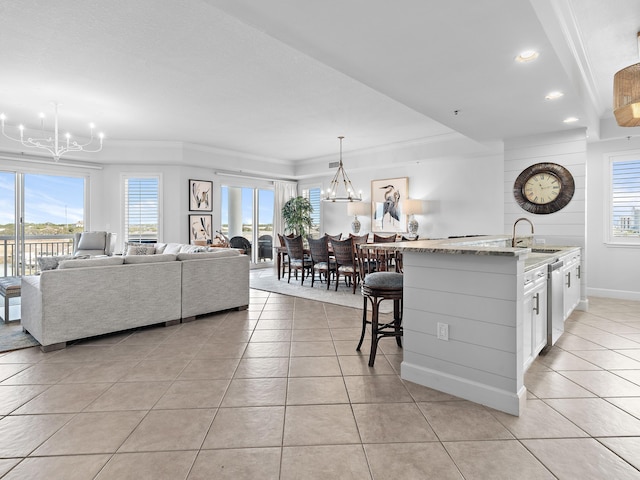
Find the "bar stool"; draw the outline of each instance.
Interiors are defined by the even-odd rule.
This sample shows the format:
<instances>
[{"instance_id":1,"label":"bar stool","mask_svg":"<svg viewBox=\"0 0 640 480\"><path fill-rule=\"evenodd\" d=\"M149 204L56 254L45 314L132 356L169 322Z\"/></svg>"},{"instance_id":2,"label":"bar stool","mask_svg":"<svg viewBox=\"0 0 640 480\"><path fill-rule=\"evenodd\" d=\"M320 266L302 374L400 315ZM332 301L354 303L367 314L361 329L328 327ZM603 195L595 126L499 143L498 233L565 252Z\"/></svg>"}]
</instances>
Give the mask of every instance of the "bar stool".
<instances>
[{"instance_id":1,"label":"bar stool","mask_svg":"<svg viewBox=\"0 0 640 480\"><path fill-rule=\"evenodd\" d=\"M401 325L402 319L403 284L403 274L385 271L368 274L364 279L361 288L364 303L363 310L363 321L361 337L356 350L360 351L366 332L367 323L371 325L372 334L371 347L368 365L373 368L377 349L378 341L384 337L395 337L398 346L402 347L401 338L404 332ZM379 324L379 305L384 300L393 300L394 304L393 321L383 324ZM372 309L371 321L367 320L367 301L371 301Z\"/></svg>"}]
</instances>

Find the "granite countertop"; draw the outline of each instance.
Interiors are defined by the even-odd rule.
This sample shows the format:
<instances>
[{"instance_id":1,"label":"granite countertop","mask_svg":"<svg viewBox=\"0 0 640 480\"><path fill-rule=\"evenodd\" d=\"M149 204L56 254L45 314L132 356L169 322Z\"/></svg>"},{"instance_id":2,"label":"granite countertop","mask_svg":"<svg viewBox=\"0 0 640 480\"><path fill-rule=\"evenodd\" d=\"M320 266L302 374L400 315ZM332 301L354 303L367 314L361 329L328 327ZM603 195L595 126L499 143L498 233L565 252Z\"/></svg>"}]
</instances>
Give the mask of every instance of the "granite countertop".
<instances>
[{"instance_id":1,"label":"granite countertop","mask_svg":"<svg viewBox=\"0 0 640 480\"><path fill-rule=\"evenodd\" d=\"M521 257L525 262L525 270L529 270L551 262L560 256L581 248L576 246L535 245L531 248L521 246L511 247L512 236L508 235L493 235L489 236L466 237L431 240L421 240L376 244L376 248L383 250L393 250L403 252L432 253L441 253L458 255L463 254L498 256L512 256Z\"/></svg>"}]
</instances>

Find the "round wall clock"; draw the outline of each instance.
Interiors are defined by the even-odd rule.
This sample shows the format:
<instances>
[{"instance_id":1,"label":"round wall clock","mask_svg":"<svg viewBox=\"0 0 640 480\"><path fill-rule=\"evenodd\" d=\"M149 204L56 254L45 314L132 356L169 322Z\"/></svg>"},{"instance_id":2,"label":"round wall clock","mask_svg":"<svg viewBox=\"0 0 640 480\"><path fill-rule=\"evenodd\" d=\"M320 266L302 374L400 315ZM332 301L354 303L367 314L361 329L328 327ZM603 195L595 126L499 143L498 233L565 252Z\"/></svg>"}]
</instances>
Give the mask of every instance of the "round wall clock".
<instances>
[{"instance_id":1,"label":"round wall clock","mask_svg":"<svg viewBox=\"0 0 640 480\"><path fill-rule=\"evenodd\" d=\"M575 190L574 180L570 172L563 166L553 163L539 163L531 166L522 171L515 181L513 189L514 198L521 208L531 213L538 214L549 214L560 210L566 206L572 198Z\"/></svg>"}]
</instances>

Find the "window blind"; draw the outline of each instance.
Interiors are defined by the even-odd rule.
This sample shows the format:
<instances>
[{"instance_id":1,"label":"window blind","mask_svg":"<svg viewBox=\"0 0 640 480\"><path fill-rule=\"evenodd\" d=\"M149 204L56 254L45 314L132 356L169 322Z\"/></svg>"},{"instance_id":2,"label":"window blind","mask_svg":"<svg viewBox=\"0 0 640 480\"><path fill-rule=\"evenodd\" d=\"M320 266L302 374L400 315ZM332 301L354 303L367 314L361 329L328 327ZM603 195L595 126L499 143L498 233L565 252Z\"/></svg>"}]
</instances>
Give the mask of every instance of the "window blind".
<instances>
[{"instance_id":1,"label":"window blind","mask_svg":"<svg viewBox=\"0 0 640 480\"><path fill-rule=\"evenodd\" d=\"M311 215L312 222L312 226L310 234L314 236L318 235L320 231L320 222L321 188L310 188L303 190L303 196L309 200L313 208L313 211Z\"/></svg>"},{"instance_id":2,"label":"window blind","mask_svg":"<svg viewBox=\"0 0 640 480\"><path fill-rule=\"evenodd\" d=\"M125 241L145 243L156 243L158 240L159 212L159 177L127 177L125 181Z\"/></svg>"},{"instance_id":3,"label":"window blind","mask_svg":"<svg viewBox=\"0 0 640 480\"><path fill-rule=\"evenodd\" d=\"M612 235L615 237L640 237L640 160L612 161L612 216Z\"/></svg>"}]
</instances>

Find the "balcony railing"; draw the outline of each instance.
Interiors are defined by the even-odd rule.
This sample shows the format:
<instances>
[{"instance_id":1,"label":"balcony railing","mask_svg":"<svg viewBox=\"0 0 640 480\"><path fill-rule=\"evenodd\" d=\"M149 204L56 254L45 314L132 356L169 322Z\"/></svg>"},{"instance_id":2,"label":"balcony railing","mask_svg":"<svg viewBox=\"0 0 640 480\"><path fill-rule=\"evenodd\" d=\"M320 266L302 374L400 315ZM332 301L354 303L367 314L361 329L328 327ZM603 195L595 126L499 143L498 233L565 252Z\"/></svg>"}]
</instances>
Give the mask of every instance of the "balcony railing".
<instances>
[{"instance_id":1,"label":"balcony railing","mask_svg":"<svg viewBox=\"0 0 640 480\"><path fill-rule=\"evenodd\" d=\"M23 260L21 259L17 262L14 261L16 252L15 237L11 236L0 236L0 257L2 264L1 276L9 276L20 275L22 270L22 265L24 262L25 275L32 275L38 273L38 263L37 259L43 256L52 256L71 255L73 251L73 235L35 235L25 237ZM17 263L17 270L14 269Z\"/></svg>"}]
</instances>

